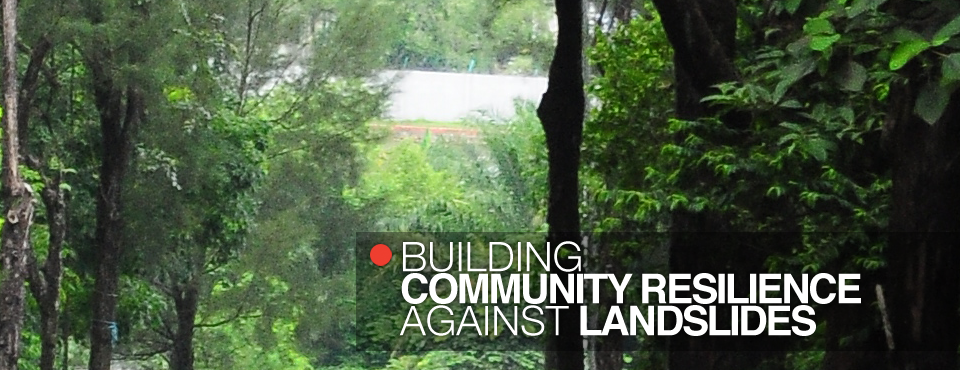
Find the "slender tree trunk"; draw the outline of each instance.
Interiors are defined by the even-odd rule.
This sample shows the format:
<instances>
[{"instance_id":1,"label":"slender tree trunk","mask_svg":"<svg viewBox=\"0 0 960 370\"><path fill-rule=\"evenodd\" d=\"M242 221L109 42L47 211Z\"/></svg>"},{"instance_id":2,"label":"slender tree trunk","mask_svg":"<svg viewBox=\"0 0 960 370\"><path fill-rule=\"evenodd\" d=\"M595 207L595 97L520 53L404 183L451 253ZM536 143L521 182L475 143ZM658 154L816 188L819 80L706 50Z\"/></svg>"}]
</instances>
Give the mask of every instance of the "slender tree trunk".
<instances>
[{"instance_id":1,"label":"slender tree trunk","mask_svg":"<svg viewBox=\"0 0 960 370\"><path fill-rule=\"evenodd\" d=\"M3 90L4 100L2 150L3 157L2 170L2 199L4 207L4 221L0 235L0 370L16 370L21 347L21 333L24 319L26 294L24 286L27 273L27 259L30 252L28 243L34 208L32 190L23 180L19 172L19 134L17 121L18 113L18 88L16 63L17 15L17 5L15 0L2 0L3 58Z\"/></svg>"},{"instance_id":2,"label":"slender tree trunk","mask_svg":"<svg viewBox=\"0 0 960 370\"><path fill-rule=\"evenodd\" d=\"M26 70L24 74L21 89L19 93L19 102L20 108L18 114L18 122L19 132L23 133L19 139L21 154L27 153L29 132L29 126L31 110L34 106L34 100L39 82L40 73L44 63L53 45L46 37L42 37L32 48Z\"/></svg>"},{"instance_id":3,"label":"slender tree trunk","mask_svg":"<svg viewBox=\"0 0 960 370\"><path fill-rule=\"evenodd\" d=\"M194 286L189 285L176 289L174 299L177 318L177 331L174 340L170 366L170 370L194 370L194 357L193 342L195 326L195 322L198 308L198 289Z\"/></svg>"},{"instance_id":4,"label":"slender tree trunk","mask_svg":"<svg viewBox=\"0 0 960 370\"><path fill-rule=\"evenodd\" d=\"M59 299L56 297L52 297L46 295L40 305L40 311L41 328L40 332L41 346L41 353L39 366L40 370L54 370L58 337ZM59 286L59 277L57 283ZM59 293L59 288L56 292Z\"/></svg>"},{"instance_id":5,"label":"slender tree trunk","mask_svg":"<svg viewBox=\"0 0 960 370\"><path fill-rule=\"evenodd\" d=\"M70 322L69 311L65 309L63 320L64 326L60 334L60 340L62 344L61 357L61 370L67 370L69 367L69 361L70 357L69 355L70 325L69 327Z\"/></svg>"},{"instance_id":6,"label":"slender tree trunk","mask_svg":"<svg viewBox=\"0 0 960 370\"><path fill-rule=\"evenodd\" d=\"M585 96L583 88L583 5L581 0L555 0L559 29L558 42L550 68L548 87L537 110L546 136L549 166L548 171L549 190L547 220L549 225L548 240L554 245L564 241L580 242L579 181L578 175L585 105ZM547 337L545 367L551 370L582 370L584 365L583 338L580 334L579 306L570 304L569 308L559 311L556 325L560 330L559 335Z\"/></svg>"},{"instance_id":7,"label":"slender tree trunk","mask_svg":"<svg viewBox=\"0 0 960 370\"><path fill-rule=\"evenodd\" d=\"M60 292L63 270L62 250L66 234L66 211L63 191L59 188L59 180L47 182L41 196L45 206L49 232L49 242L46 260L42 267L37 267L36 262L31 259L30 273L28 279L31 292L39 306L40 314L40 331L41 347L40 370L54 370L59 333L58 328L59 324Z\"/></svg>"},{"instance_id":8,"label":"slender tree trunk","mask_svg":"<svg viewBox=\"0 0 960 370\"><path fill-rule=\"evenodd\" d=\"M64 193L60 187L62 174L58 174L51 178L44 176L44 188L40 195L44 204L46 221L49 230L47 256L43 266L37 266L37 262L33 255L28 256L28 270L27 281L31 293L38 304L40 313L40 326L41 354L39 368L43 370L54 370L58 337L60 297L60 289L63 270L62 250L66 235L66 213ZM33 107L35 94L38 86L40 71L53 44L44 36L31 48L30 57L23 79L23 84L19 94L21 108L18 115L18 126L21 133L29 133L30 112ZM19 140L21 152L28 166L42 174L45 170L42 161L30 155L28 135L21 134Z\"/></svg>"}]
</instances>

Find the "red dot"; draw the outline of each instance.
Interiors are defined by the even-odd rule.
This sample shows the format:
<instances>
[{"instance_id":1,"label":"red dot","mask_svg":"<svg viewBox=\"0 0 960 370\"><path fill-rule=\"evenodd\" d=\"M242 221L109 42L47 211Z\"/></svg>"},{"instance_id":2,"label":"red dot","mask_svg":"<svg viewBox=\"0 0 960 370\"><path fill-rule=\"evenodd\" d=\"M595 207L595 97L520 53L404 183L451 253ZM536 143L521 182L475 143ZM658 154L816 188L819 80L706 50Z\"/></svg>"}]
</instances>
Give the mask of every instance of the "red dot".
<instances>
[{"instance_id":1,"label":"red dot","mask_svg":"<svg viewBox=\"0 0 960 370\"><path fill-rule=\"evenodd\" d=\"M383 266L387 264L392 258L392 251L387 245L383 244L378 244L373 247L370 252L370 257L373 263L378 266Z\"/></svg>"}]
</instances>

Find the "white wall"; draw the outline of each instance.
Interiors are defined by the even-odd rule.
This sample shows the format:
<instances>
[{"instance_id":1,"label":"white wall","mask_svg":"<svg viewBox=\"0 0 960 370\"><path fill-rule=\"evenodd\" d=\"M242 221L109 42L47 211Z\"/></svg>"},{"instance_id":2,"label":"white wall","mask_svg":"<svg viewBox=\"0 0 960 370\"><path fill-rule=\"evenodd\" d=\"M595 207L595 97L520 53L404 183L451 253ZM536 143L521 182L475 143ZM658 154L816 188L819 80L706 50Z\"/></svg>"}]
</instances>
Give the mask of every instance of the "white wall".
<instances>
[{"instance_id":1,"label":"white wall","mask_svg":"<svg viewBox=\"0 0 960 370\"><path fill-rule=\"evenodd\" d=\"M397 120L455 121L477 114L481 110L498 117L509 118L514 115L514 99L519 98L539 102L547 87L547 77L530 77L415 71L385 71L380 77L387 79L396 78L387 114L387 118Z\"/></svg>"}]
</instances>

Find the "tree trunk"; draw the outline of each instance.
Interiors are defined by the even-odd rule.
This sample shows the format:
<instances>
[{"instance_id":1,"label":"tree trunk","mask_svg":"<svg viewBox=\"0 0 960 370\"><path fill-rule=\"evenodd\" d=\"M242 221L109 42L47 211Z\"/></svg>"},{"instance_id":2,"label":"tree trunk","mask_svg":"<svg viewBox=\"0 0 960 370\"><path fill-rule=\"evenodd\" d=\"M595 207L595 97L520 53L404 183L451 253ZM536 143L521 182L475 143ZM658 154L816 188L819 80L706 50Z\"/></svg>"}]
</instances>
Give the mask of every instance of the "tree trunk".
<instances>
[{"instance_id":1,"label":"tree trunk","mask_svg":"<svg viewBox=\"0 0 960 370\"><path fill-rule=\"evenodd\" d=\"M61 357L61 370L67 370L69 366L69 361L70 357L69 355L70 347L69 349L70 329L70 323L69 310L65 310L63 320L63 327L60 334L60 340L62 344Z\"/></svg>"},{"instance_id":2,"label":"tree trunk","mask_svg":"<svg viewBox=\"0 0 960 370\"><path fill-rule=\"evenodd\" d=\"M177 318L177 328L171 356L170 370L194 370L194 361L193 340L195 327L195 323L198 307L198 289L194 286L187 286L176 289L174 299Z\"/></svg>"},{"instance_id":3,"label":"tree trunk","mask_svg":"<svg viewBox=\"0 0 960 370\"><path fill-rule=\"evenodd\" d=\"M60 292L63 270L62 248L66 235L66 211L63 191L59 187L59 179L47 182L41 196L45 206L49 232L49 243L46 260L41 268L36 267L36 262L31 260L30 273L28 277L31 292L38 304L40 312L40 333L41 345L40 370L54 370L58 337L60 298Z\"/></svg>"},{"instance_id":4,"label":"tree trunk","mask_svg":"<svg viewBox=\"0 0 960 370\"><path fill-rule=\"evenodd\" d=\"M548 241L555 245L563 241L580 241L579 184L578 176L583 125L586 104L583 86L583 5L581 0L555 0L559 29L558 40L549 73L548 87L541 100L537 113L545 132L548 154L548 172L549 190L547 216L548 230ZM580 334L579 306L570 304L567 309L559 311L556 325L560 332L547 338L545 368L552 370L582 370L584 365L583 338Z\"/></svg>"},{"instance_id":5,"label":"tree trunk","mask_svg":"<svg viewBox=\"0 0 960 370\"><path fill-rule=\"evenodd\" d=\"M67 225L64 192L60 187L63 174L59 173L52 178L43 175L44 188L40 195L44 204L46 221L49 230L47 255L43 266L38 266L32 252L28 257L28 269L27 282L31 293L38 304L40 313L40 328L41 352L39 368L43 370L54 370L58 337L60 298L60 290L63 271L62 249L66 236ZM20 109L18 119L19 135L20 150L28 166L42 174L45 170L42 161L30 155L28 136L30 120L41 69L47 56L53 45L48 39L43 38L31 49L30 58L23 79L23 83L20 93Z\"/></svg>"},{"instance_id":6,"label":"tree trunk","mask_svg":"<svg viewBox=\"0 0 960 370\"><path fill-rule=\"evenodd\" d=\"M40 370L54 370L58 337L59 300L57 296L52 297L45 295L44 300L40 302L40 311L41 329L40 333L41 347L41 353L39 367ZM57 279L57 286L59 283L59 276ZM56 291L59 294L59 285Z\"/></svg>"},{"instance_id":7,"label":"tree trunk","mask_svg":"<svg viewBox=\"0 0 960 370\"><path fill-rule=\"evenodd\" d=\"M114 70L121 66L128 65L136 66L144 61L145 54L139 50L131 52L121 59L109 43L104 42L84 54L84 64L91 76L94 104L99 114L100 132L102 143L101 155L100 180L96 202L95 242L98 247L90 331L91 346L88 370L109 370L115 341L119 339L118 323L115 322L123 238L122 202L124 181L131 162L136 134L144 118L145 104L142 91L134 81L117 82ZM130 6L143 20L150 17L143 2L136 2ZM97 13L90 17L94 25L106 22L105 15ZM136 28L142 25L135 23L129 27Z\"/></svg>"},{"instance_id":8,"label":"tree trunk","mask_svg":"<svg viewBox=\"0 0 960 370\"><path fill-rule=\"evenodd\" d=\"M736 4L730 0L654 0L653 3L658 10L665 33L674 50L674 65L676 73L676 95L677 115L682 119L693 120L710 114L709 108L699 100L713 93L715 84L739 80L734 61L737 14ZM734 128L743 127L748 123L727 118L723 123Z\"/></svg>"},{"instance_id":9,"label":"tree trunk","mask_svg":"<svg viewBox=\"0 0 960 370\"><path fill-rule=\"evenodd\" d=\"M34 211L32 190L23 180L19 172L19 136L17 118L18 114L18 90L16 60L17 18L17 7L15 0L2 0L3 58L3 90L4 98L3 127L2 200L4 205L5 219L0 234L0 370L16 370L21 347L21 334L25 311L25 293L24 285L27 273L27 259L30 252L28 245L30 228Z\"/></svg>"},{"instance_id":10,"label":"tree trunk","mask_svg":"<svg viewBox=\"0 0 960 370\"><path fill-rule=\"evenodd\" d=\"M122 233L121 203L123 182L131 160L134 131L142 119L143 103L140 92L131 87L126 89L126 95L114 86L114 82L100 60L87 60L94 78L94 93L96 105L100 115L101 132L103 143L101 162L99 191L96 204L96 227L95 236L98 247L91 329L91 347L89 363L89 370L109 370L114 342L113 329L118 325L115 321L119 275L119 265L122 248ZM122 104L124 94L127 102Z\"/></svg>"},{"instance_id":11,"label":"tree trunk","mask_svg":"<svg viewBox=\"0 0 960 370\"><path fill-rule=\"evenodd\" d=\"M101 193L98 197L97 204L97 212L96 243L99 247L97 255L98 268L95 275L94 294L94 299L92 303L91 342L89 365L89 370L109 370L112 356L112 348L114 343L112 329L116 325L115 320L119 274L120 233L119 206L119 196L110 194L119 191L119 176L111 174L110 161L105 159L101 171Z\"/></svg>"},{"instance_id":12,"label":"tree trunk","mask_svg":"<svg viewBox=\"0 0 960 370\"><path fill-rule=\"evenodd\" d=\"M676 85L676 111L679 119L694 120L717 114L715 110L700 101L706 96L719 92L713 86L719 83L737 81L739 77L734 61L737 20L736 2L729 0L653 0L658 11L667 37L673 47ZM730 230L724 216L710 212L695 212L677 211L672 216L669 263L671 273L755 273L763 271L765 255L739 247L743 243L734 236L708 233L737 231ZM668 338L669 369L745 369L754 368L770 358L774 360L775 352L761 352L771 348L769 343L750 338L730 338L679 336ZM720 117L726 127L745 133L750 122L749 115L742 112L732 112ZM703 180L697 178L680 179L690 186ZM726 320L718 317L719 322Z\"/></svg>"},{"instance_id":13,"label":"tree trunk","mask_svg":"<svg viewBox=\"0 0 960 370\"><path fill-rule=\"evenodd\" d=\"M957 349L960 344L960 318L957 313L960 306L960 244L957 237L960 226L960 193L956 191L960 180L960 145L956 142L960 134L960 93L953 94L943 115L936 124L930 125L911 113L922 78L909 78L910 82L891 92L894 108L885 134L889 137L893 156L892 169L892 212L890 222L891 233L887 251L889 267L887 303L890 311L895 360L892 364L900 369L957 369ZM919 75L920 67L913 65L913 76Z\"/></svg>"}]
</instances>

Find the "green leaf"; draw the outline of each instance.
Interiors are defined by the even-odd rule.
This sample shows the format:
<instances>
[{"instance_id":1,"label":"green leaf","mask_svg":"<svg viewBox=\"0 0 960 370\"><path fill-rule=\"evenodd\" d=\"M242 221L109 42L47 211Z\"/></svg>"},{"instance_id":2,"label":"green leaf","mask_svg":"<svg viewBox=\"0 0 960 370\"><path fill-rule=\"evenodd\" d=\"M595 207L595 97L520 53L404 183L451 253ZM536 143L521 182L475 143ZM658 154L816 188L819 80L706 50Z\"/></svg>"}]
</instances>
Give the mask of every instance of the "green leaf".
<instances>
[{"instance_id":1,"label":"green leaf","mask_svg":"<svg viewBox=\"0 0 960 370\"><path fill-rule=\"evenodd\" d=\"M787 54L783 51L778 49L779 50L773 50L761 53L756 56L757 59L777 59L781 58Z\"/></svg>"},{"instance_id":2,"label":"green leaf","mask_svg":"<svg viewBox=\"0 0 960 370\"><path fill-rule=\"evenodd\" d=\"M916 32L902 27L898 27L892 31L888 39L894 43L902 43L910 41L920 40L924 40L923 36Z\"/></svg>"},{"instance_id":3,"label":"green leaf","mask_svg":"<svg viewBox=\"0 0 960 370\"><path fill-rule=\"evenodd\" d=\"M840 39L840 35L836 34L831 35L827 36L818 35L811 38L810 47L812 50L819 51L823 51L829 48L833 44Z\"/></svg>"},{"instance_id":4,"label":"green leaf","mask_svg":"<svg viewBox=\"0 0 960 370\"><path fill-rule=\"evenodd\" d=\"M780 107L787 108L799 109L803 108L802 104L798 101L794 99L792 99L783 102L779 104Z\"/></svg>"},{"instance_id":5,"label":"green leaf","mask_svg":"<svg viewBox=\"0 0 960 370\"><path fill-rule=\"evenodd\" d=\"M829 35L836 34L836 32L829 20L821 18L814 18L808 20L805 24L803 28L805 34L810 35L821 35L825 34Z\"/></svg>"},{"instance_id":6,"label":"green leaf","mask_svg":"<svg viewBox=\"0 0 960 370\"><path fill-rule=\"evenodd\" d=\"M889 64L890 70L897 70L901 68L917 55L926 50L931 46L930 43L925 40L919 39L913 39L899 44L892 54Z\"/></svg>"},{"instance_id":7,"label":"green leaf","mask_svg":"<svg viewBox=\"0 0 960 370\"><path fill-rule=\"evenodd\" d=\"M877 45L873 44L859 44L854 46L854 50L853 53L854 55L858 55L875 51L881 49L881 47Z\"/></svg>"},{"instance_id":8,"label":"green leaf","mask_svg":"<svg viewBox=\"0 0 960 370\"><path fill-rule=\"evenodd\" d=\"M942 115L949 101L950 92L948 88L931 80L920 89L914 108L914 112L927 123L933 125Z\"/></svg>"},{"instance_id":9,"label":"green leaf","mask_svg":"<svg viewBox=\"0 0 960 370\"><path fill-rule=\"evenodd\" d=\"M787 45L786 49L789 54L795 56L799 56L803 52L809 49L810 39L812 39L808 36L804 36L793 42Z\"/></svg>"},{"instance_id":10,"label":"green leaf","mask_svg":"<svg viewBox=\"0 0 960 370\"><path fill-rule=\"evenodd\" d=\"M802 132L803 130L802 126L798 124L790 122L783 122L779 124L781 125L780 126L788 129L795 132Z\"/></svg>"},{"instance_id":11,"label":"green leaf","mask_svg":"<svg viewBox=\"0 0 960 370\"><path fill-rule=\"evenodd\" d=\"M771 186L768 190L766 194L766 196L773 198L779 198L783 193L784 192L782 187L778 186L774 185L776 186Z\"/></svg>"},{"instance_id":12,"label":"green leaf","mask_svg":"<svg viewBox=\"0 0 960 370\"><path fill-rule=\"evenodd\" d=\"M867 78L867 70L861 64L851 61L844 65L837 77L840 87L845 90L854 92L858 92L862 90Z\"/></svg>"},{"instance_id":13,"label":"green leaf","mask_svg":"<svg viewBox=\"0 0 960 370\"><path fill-rule=\"evenodd\" d=\"M782 72L782 79L776 86L771 99L774 102L779 102L791 85L795 83L810 73L813 72L816 66L812 59L805 59L785 67Z\"/></svg>"},{"instance_id":14,"label":"green leaf","mask_svg":"<svg viewBox=\"0 0 960 370\"><path fill-rule=\"evenodd\" d=\"M932 46L939 46L950 40L954 36L960 33L960 15L959 15L938 30L934 35L932 39Z\"/></svg>"},{"instance_id":15,"label":"green leaf","mask_svg":"<svg viewBox=\"0 0 960 370\"><path fill-rule=\"evenodd\" d=\"M855 113L852 108L846 106L838 108L838 114L845 122L849 124L853 124L855 120Z\"/></svg>"},{"instance_id":16,"label":"green leaf","mask_svg":"<svg viewBox=\"0 0 960 370\"><path fill-rule=\"evenodd\" d=\"M827 140L820 138L810 138L803 147L804 151L815 158L818 161L822 162L826 161L829 151L835 150L835 144Z\"/></svg>"},{"instance_id":17,"label":"green leaf","mask_svg":"<svg viewBox=\"0 0 960 370\"><path fill-rule=\"evenodd\" d=\"M853 18L867 11L876 9L887 0L855 0L851 7L847 9L847 15L849 18Z\"/></svg>"},{"instance_id":18,"label":"green leaf","mask_svg":"<svg viewBox=\"0 0 960 370\"><path fill-rule=\"evenodd\" d=\"M960 53L954 53L945 57L942 63L942 69L941 71L942 77L941 84L947 84L956 81L960 81Z\"/></svg>"}]
</instances>

